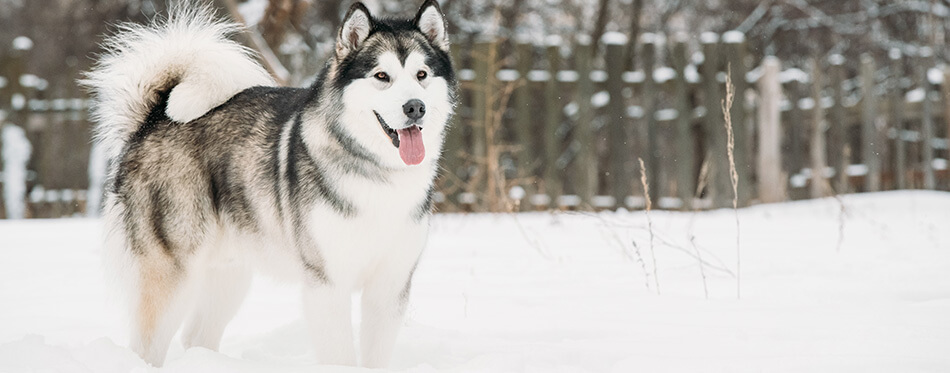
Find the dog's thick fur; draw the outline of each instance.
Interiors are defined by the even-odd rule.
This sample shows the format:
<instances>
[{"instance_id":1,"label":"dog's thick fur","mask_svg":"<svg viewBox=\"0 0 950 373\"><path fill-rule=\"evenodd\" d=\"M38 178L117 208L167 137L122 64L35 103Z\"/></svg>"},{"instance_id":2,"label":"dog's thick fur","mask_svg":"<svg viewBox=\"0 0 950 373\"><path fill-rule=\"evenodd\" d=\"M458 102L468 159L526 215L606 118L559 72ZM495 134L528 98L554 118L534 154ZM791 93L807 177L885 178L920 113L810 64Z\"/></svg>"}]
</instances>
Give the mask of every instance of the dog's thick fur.
<instances>
[{"instance_id":1,"label":"dog's thick fur","mask_svg":"<svg viewBox=\"0 0 950 373\"><path fill-rule=\"evenodd\" d=\"M240 28L216 19L208 8L175 8L167 19L146 26L125 25L105 44L107 51L83 83L94 93L98 139L112 159L104 210L107 227L107 252L130 296L132 323L131 347L149 363L161 366L171 339L184 320L183 345L217 349L225 327L240 306L249 286L252 268L303 281L303 303L320 363L382 367L389 361L408 298L412 275L426 241L433 185L444 132L456 98L457 82L450 62L444 17L435 0L427 0L413 19L377 19L359 2L351 7L340 30L335 52L310 88L278 88L247 50L227 38ZM354 344L350 295L361 291L362 313L359 355Z\"/></svg>"}]
</instances>

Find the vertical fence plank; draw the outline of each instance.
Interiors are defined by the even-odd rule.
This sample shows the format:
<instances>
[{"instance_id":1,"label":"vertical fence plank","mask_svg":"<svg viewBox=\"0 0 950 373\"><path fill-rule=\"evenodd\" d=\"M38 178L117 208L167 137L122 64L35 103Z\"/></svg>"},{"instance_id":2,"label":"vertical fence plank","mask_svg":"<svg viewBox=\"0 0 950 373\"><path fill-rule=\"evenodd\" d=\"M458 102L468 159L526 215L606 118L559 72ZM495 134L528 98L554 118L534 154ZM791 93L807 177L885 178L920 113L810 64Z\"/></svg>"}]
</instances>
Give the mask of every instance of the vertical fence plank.
<instances>
[{"instance_id":1,"label":"vertical fence plank","mask_svg":"<svg viewBox=\"0 0 950 373\"><path fill-rule=\"evenodd\" d=\"M781 67L780 61L774 55L764 58L763 65L763 74L758 83L759 91L758 120L758 144L759 148L757 165L758 169L758 192L760 201L764 203L771 203L784 201L786 197L786 176L782 171L782 133L780 104L782 97L779 75Z\"/></svg>"},{"instance_id":2,"label":"vertical fence plank","mask_svg":"<svg viewBox=\"0 0 950 373\"><path fill-rule=\"evenodd\" d=\"M592 46L589 41L581 41L576 44L576 48L574 52L576 67L578 75L578 85L576 99L578 106L577 122L574 127L575 139L580 145L575 164L579 180L576 180L575 189L582 202L582 206L590 206L591 200L597 188L598 171L593 136L593 109L591 103L591 98L593 94L593 83L590 77L591 65Z\"/></svg>"},{"instance_id":3,"label":"vertical fence plank","mask_svg":"<svg viewBox=\"0 0 950 373\"><path fill-rule=\"evenodd\" d=\"M460 103L455 112L447 129L442 162L445 174L442 176L441 191L446 202L443 206L447 211L452 211L457 208L458 196L464 186L465 176L463 155L465 151L464 132L462 117L462 105L465 96L460 89L459 98ZM460 44L452 44L450 52L454 65L457 70L462 68L461 49Z\"/></svg>"},{"instance_id":4,"label":"vertical fence plank","mask_svg":"<svg viewBox=\"0 0 950 373\"><path fill-rule=\"evenodd\" d=\"M900 83L902 77L903 67L903 58L899 49L892 49L889 54L891 73L888 80L890 119L889 127L895 130L894 147L894 153L893 163L891 167L894 175L894 182L897 189L906 189L908 186L906 181L907 167L907 153L906 144L904 140L905 132L905 128L903 115L904 105L904 97L903 90Z\"/></svg>"},{"instance_id":5,"label":"vertical fence plank","mask_svg":"<svg viewBox=\"0 0 950 373\"><path fill-rule=\"evenodd\" d=\"M555 206L557 198L561 191L561 182L557 165L557 160L561 151L561 142L558 133L562 117L561 96L557 76L561 64L560 43L553 43L546 48L546 56L548 63L549 78L545 87L545 105L544 142L544 189L549 198L548 205Z\"/></svg>"},{"instance_id":6,"label":"vertical fence plank","mask_svg":"<svg viewBox=\"0 0 950 373\"><path fill-rule=\"evenodd\" d=\"M730 31L723 35L723 40L725 51L724 55L732 75L732 82L735 88L735 94L734 103L730 111L734 136L734 154L735 164L738 180L738 206L748 205L751 198L753 189L751 151L749 144L747 122L746 91L749 87L745 77L748 70L746 63L746 42L743 34L737 31Z\"/></svg>"},{"instance_id":7,"label":"vertical fence plank","mask_svg":"<svg viewBox=\"0 0 950 373\"><path fill-rule=\"evenodd\" d=\"M923 90L921 129L922 136L921 141L923 184L923 188L929 190L934 190L936 186L933 164L934 149L933 148L934 135L933 116L932 87L927 74L933 65L933 51L929 48L922 48L920 52L921 56L921 66L917 75L918 86Z\"/></svg>"},{"instance_id":8,"label":"vertical fence plank","mask_svg":"<svg viewBox=\"0 0 950 373\"><path fill-rule=\"evenodd\" d=\"M659 187L659 156L660 152L659 145L659 130L656 115L658 97L654 74L656 63L657 36L653 34L643 34L642 56L644 75L643 93L642 97L643 105L643 117L647 133L646 148L641 150L641 154L646 154L646 166L647 184L650 191L649 196L653 205L657 204L658 199L662 192Z\"/></svg>"},{"instance_id":9,"label":"vertical fence plank","mask_svg":"<svg viewBox=\"0 0 950 373\"><path fill-rule=\"evenodd\" d=\"M607 108L609 143L610 153L609 157L610 167L611 194L614 198L616 207L623 206L625 200L631 193L631 185L632 181L627 170L626 164L630 159L627 128L626 107L625 100L623 96L623 70L625 63L623 56L624 43L620 40L615 41L611 40L606 43L606 66L608 77L606 83L606 88L610 98Z\"/></svg>"},{"instance_id":10,"label":"vertical fence plank","mask_svg":"<svg viewBox=\"0 0 950 373\"><path fill-rule=\"evenodd\" d=\"M822 91L823 77L821 64L819 58L811 58L811 97L814 102L814 106L812 110L810 144L809 148L810 156L811 179L810 192L811 198L821 198L826 196L830 193L828 183L825 178L824 171L827 166L826 155L825 128L826 129L824 110L822 106Z\"/></svg>"},{"instance_id":11,"label":"vertical fence plank","mask_svg":"<svg viewBox=\"0 0 950 373\"><path fill-rule=\"evenodd\" d=\"M950 66L944 66L942 70L943 74L943 82L941 85L939 93L941 97L940 102L943 109L942 113L944 122L943 124L948 143L950 146ZM942 180L941 184L941 188L950 189L950 177L945 176Z\"/></svg>"},{"instance_id":12,"label":"vertical fence plank","mask_svg":"<svg viewBox=\"0 0 950 373\"><path fill-rule=\"evenodd\" d=\"M849 193L847 166L851 163L847 155L850 145L846 136L848 126L843 101L845 96L843 85L845 75L844 62L844 57L840 55L833 55L829 60L830 65L831 81L834 103L831 109L831 117L828 152L829 162L834 168L836 172L836 179L834 189L835 193L840 194Z\"/></svg>"},{"instance_id":13,"label":"vertical fence plank","mask_svg":"<svg viewBox=\"0 0 950 373\"><path fill-rule=\"evenodd\" d=\"M690 106L685 75L687 63L687 43L683 38L678 38L673 45L671 62L676 72L673 91L677 115L674 125L676 156L676 175L677 195L683 203L683 209L692 208L694 195L696 186L695 182L696 174L693 136L691 131L693 114Z\"/></svg>"},{"instance_id":14,"label":"vertical fence plank","mask_svg":"<svg viewBox=\"0 0 950 373\"><path fill-rule=\"evenodd\" d=\"M706 110L704 123L704 135L707 146L708 164L708 193L712 201L712 206L718 208L732 206L732 194L726 146L726 131L721 106L722 94L721 96L722 87L718 78L720 66L719 44L719 36L713 33L704 33L702 37L704 60L702 68L702 79L704 87L704 105Z\"/></svg>"},{"instance_id":15,"label":"vertical fence plank","mask_svg":"<svg viewBox=\"0 0 950 373\"><path fill-rule=\"evenodd\" d=\"M537 161L536 147L534 143L535 134L531 118L534 111L534 101L532 97L531 86L527 77L533 65L533 45L525 43L516 43L517 70L519 74L519 85L516 89L514 98L516 137L519 147L517 155L518 176L521 180L520 184L526 191L525 196L534 195L536 189L535 168ZM529 207L522 203L521 208L525 209Z\"/></svg>"},{"instance_id":16,"label":"vertical fence plank","mask_svg":"<svg viewBox=\"0 0 950 373\"><path fill-rule=\"evenodd\" d=\"M862 148L862 159L867 169L865 177L864 190L868 192L880 191L881 185L881 173L880 152L884 146L878 137L878 132L875 125L877 118L877 105L875 93L875 64L873 58L867 54L862 54L861 59L860 75L862 96Z\"/></svg>"},{"instance_id":17,"label":"vertical fence plank","mask_svg":"<svg viewBox=\"0 0 950 373\"><path fill-rule=\"evenodd\" d=\"M475 44L472 61L476 78L472 86L472 120L471 124L472 136L472 145L470 153L477 170L473 176L474 180L469 180L466 186L466 192L476 196L483 195L492 186L488 185L487 149L486 128L491 103L488 102L489 80L491 65L495 62L490 60L492 43L488 41L480 41ZM474 204L479 205L489 202L481 198Z\"/></svg>"},{"instance_id":18,"label":"vertical fence plank","mask_svg":"<svg viewBox=\"0 0 950 373\"><path fill-rule=\"evenodd\" d=\"M790 105L790 109L788 113L788 120L784 125L787 138L785 143L786 149L785 153L786 157L784 162L788 176L796 175L800 173L805 165L805 147L802 133L804 120L802 111L799 105L802 98L801 91L801 81L796 77L786 83L786 95ZM790 190L790 198L795 200L805 198L804 189L795 187Z\"/></svg>"}]
</instances>

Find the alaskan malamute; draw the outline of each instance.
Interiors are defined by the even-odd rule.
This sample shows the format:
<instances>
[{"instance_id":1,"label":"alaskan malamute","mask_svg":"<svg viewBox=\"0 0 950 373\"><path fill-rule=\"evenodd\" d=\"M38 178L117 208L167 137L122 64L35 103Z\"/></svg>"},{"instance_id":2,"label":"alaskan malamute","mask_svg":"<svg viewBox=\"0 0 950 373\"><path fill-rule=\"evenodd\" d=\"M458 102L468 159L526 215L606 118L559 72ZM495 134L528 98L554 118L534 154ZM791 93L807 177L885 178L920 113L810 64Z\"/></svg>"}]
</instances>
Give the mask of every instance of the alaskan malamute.
<instances>
[{"instance_id":1,"label":"alaskan malamute","mask_svg":"<svg viewBox=\"0 0 950 373\"><path fill-rule=\"evenodd\" d=\"M445 20L436 0L427 0L412 19L376 19L361 2L351 6L339 31L335 52L309 88L278 88L245 48L228 39L240 27L216 19L208 8L171 10L168 19L147 26L125 25L105 43L107 51L83 82L94 95L98 138L111 160L105 207L107 250L131 296L132 348L153 366L162 365L170 341L184 320L183 345L217 349L225 327L239 307L249 287L252 267L303 281L303 305L320 363L385 367L390 358L407 303L412 275L426 242L433 188L447 122L456 102L457 81L452 68ZM359 353L354 343L350 296L360 291L362 314Z\"/></svg>"}]
</instances>

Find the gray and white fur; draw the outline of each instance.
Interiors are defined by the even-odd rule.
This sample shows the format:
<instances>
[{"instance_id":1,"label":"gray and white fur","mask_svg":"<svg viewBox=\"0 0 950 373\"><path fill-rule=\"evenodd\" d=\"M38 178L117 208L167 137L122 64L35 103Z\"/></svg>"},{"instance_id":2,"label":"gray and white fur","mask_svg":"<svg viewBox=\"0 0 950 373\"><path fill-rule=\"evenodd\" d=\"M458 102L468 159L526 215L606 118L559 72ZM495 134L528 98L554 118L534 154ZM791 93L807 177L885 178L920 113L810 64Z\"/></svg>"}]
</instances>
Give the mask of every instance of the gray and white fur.
<instances>
[{"instance_id":1,"label":"gray and white fur","mask_svg":"<svg viewBox=\"0 0 950 373\"><path fill-rule=\"evenodd\" d=\"M426 242L433 186L446 127L455 105L457 84L449 55L445 19L435 0L427 0L412 19L377 19L359 2L350 7L339 33L335 52L315 82L309 88L279 88L245 48L228 39L240 27L216 19L207 7L174 8L168 18L147 26L125 25L105 43L107 51L83 82L95 96L96 136L111 158L104 213L107 228L106 253L117 280L130 296L131 348L154 366L162 365L170 341L184 322L183 345L217 349L224 330L244 299L254 269L302 282L304 311L320 363L384 367L388 364L405 311L413 272ZM355 346L351 316L351 294L361 292L360 347Z\"/></svg>"}]
</instances>

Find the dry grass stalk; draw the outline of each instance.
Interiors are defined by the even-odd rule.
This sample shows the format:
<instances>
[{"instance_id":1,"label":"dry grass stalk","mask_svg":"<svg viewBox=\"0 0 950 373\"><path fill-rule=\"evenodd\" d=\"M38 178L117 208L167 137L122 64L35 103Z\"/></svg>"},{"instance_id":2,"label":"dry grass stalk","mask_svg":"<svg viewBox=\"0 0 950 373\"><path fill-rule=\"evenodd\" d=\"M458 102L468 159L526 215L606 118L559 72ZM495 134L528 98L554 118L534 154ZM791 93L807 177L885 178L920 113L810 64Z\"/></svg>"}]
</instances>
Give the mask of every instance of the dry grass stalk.
<instances>
[{"instance_id":1,"label":"dry grass stalk","mask_svg":"<svg viewBox=\"0 0 950 373\"><path fill-rule=\"evenodd\" d=\"M648 223L648 227L650 238L650 248L654 272L654 282L658 296L661 292L658 277L658 271L654 246L654 234L652 226L652 220L650 214L652 208L652 204L644 162L642 158L638 157L639 164L640 166L641 176L640 180L643 187L646 204L646 215Z\"/></svg>"},{"instance_id":2,"label":"dry grass stalk","mask_svg":"<svg viewBox=\"0 0 950 373\"><path fill-rule=\"evenodd\" d=\"M701 166L696 189L694 193L692 212L688 225L687 234L692 247L694 250L699 266L700 272L702 279L705 298L708 299L709 297L707 280L705 272L705 265L698 247L695 242L695 236L693 233L693 225L699 209L698 203L696 203L699 199L703 190L707 183L708 179L709 161L711 152L708 151Z\"/></svg>"},{"instance_id":3,"label":"dry grass stalk","mask_svg":"<svg viewBox=\"0 0 950 373\"><path fill-rule=\"evenodd\" d=\"M736 291L737 299L741 299L741 262L740 239L740 227L737 207L738 201L738 195L737 191L738 183L738 178L734 156L734 133L731 118L731 111L735 94L735 87L732 82L731 65L727 66L726 89L726 98L721 102L721 106L724 117L724 123L727 133L727 153L730 169L730 178L734 195L733 202L733 207L735 215L736 227L736 270L737 284Z\"/></svg>"}]
</instances>

